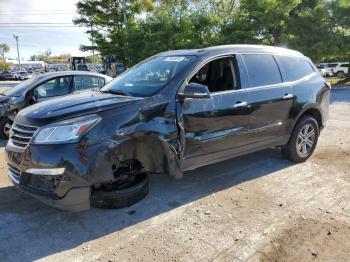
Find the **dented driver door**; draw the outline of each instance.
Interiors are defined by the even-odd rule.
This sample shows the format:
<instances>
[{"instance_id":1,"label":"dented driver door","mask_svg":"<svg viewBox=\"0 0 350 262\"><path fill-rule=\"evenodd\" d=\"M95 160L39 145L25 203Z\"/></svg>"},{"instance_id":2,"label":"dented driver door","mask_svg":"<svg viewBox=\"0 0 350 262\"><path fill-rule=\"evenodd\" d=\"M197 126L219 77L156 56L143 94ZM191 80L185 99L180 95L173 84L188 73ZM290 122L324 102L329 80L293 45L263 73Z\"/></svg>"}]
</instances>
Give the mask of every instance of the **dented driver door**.
<instances>
[{"instance_id":1,"label":"dented driver door","mask_svg":"<svg viewBox=\"0 0 350 262\"><path fill-rule=\"evenodd\" d=\"M177 117L180 131L182 164L184 169L202 165L203 163L207 163L227 158L232 154L233 148L237 148L237 151L241 150L241 146L247 143L245 140L247 128L249 125L250 106L247 101L248 97L246 92L240 88L241 84L245 77L240 74L240 61L236 60L235 55L226 55L217 58L213 58L202 65L195 74L190 76L189 83L196 83L207 86L210 96L205 98L187 98L177 101Z\"/></svg>"},{"instance_id":2,"label":"dented driver door","mask_svg":"<svg viewBox=\"0 0 350 262\"><path fill-rule=\"evenodd\" d=\"M207 157L212 158L212 154L219 153L221 158L225 154L225 150L240 146L246 143L243 138L246 128L249 124L249 120L247 116L250 114L250 107L245 103L246 97L246 93L239 90L212 94L210 98L202 99L186 98L184 101L178 102L178 116L181 132L182 156L185 161L192 162L204 162Z\"/></svg>"}]
</instances>

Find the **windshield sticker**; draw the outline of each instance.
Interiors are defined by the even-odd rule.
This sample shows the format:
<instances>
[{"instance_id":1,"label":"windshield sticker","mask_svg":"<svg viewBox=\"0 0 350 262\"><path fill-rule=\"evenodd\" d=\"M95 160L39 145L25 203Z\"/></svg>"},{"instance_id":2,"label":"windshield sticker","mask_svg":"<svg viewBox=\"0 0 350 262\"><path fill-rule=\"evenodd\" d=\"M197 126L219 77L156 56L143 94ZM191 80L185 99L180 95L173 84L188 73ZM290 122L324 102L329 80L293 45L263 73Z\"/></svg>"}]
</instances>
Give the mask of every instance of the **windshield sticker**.
<instances>
[{"instance_id":1,"label":"windshield sticker","mask_svg":"<svg viewBox=\"0 0 350 262\"><path fill-rule=\"evenodd\" d=\"M168 57L164 59L164 61L171 62L180 62L184 60L186 58L184 57L179 57L176 56L172 57Z\"/></svg>"}]
</instances>

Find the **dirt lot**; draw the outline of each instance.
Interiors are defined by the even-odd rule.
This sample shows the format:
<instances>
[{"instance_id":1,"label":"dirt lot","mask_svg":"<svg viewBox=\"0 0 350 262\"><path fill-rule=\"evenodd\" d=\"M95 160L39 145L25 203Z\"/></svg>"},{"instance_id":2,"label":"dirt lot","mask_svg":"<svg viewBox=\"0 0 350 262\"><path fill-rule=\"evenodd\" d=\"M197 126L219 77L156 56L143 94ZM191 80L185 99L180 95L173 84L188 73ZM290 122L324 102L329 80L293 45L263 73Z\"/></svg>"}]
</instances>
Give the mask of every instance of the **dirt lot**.
<instances>
[{"instance_id":1,"label":"dirt lot","mask_svg":"<svg viewBox=\"0 0 350 262\"><path fill-rule=\"evenodd\" d=\"M332 95L331 115L332 119L322 134L315 154L307 163L295 165L283 159L276 148L227 161L186 173L184 179L175 181L163 176L152 176L150 194L141 202L129 208L117 210L105 210L93 209L79 214L57 211L44 205L14 189L8 180L6 167L3 157L3 147L0 151L0 261L29 261L34 260L59 261L240 261L349 261L350 246L350 88L337 88Z\"/></svg>"}]
</instances>

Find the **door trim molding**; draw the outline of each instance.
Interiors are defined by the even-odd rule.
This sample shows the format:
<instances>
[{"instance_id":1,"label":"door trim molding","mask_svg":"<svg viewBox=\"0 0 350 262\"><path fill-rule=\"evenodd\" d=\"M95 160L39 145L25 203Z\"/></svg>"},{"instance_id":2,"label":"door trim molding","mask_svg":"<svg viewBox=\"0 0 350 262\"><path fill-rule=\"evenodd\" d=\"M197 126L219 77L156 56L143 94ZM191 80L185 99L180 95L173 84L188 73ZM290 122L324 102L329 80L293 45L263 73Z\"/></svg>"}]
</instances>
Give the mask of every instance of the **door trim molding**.
<instances>
[{"instance_id":1,"label":"door trim molding","mask_svg":"<svg viewBox=\"0 0 350 262\"><path fill-rule=\"evenodd\" d=\"M255 152L265 149L277 146L281 146L287 144L291 135L284 135L286 136L281 136L268 139L263 141L251 143L246 145L244 145L237 147L219 151L203 155L188 157L187 159L186 157L182 159L181 164L182 170L185 171L193 170L200 167L219 162L229 159L244 155Z\"/></svg>"}]
</instances>

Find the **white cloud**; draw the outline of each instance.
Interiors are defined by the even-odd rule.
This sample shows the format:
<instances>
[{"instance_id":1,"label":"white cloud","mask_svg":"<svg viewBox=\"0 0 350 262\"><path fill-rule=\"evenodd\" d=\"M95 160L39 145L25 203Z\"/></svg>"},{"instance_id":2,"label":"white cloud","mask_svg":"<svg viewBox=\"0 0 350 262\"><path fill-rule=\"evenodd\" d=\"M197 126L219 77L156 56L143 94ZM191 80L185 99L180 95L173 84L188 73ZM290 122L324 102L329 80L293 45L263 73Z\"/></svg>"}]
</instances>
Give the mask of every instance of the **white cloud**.
<instances>
[{"instance_id":1,"label":"white cloud","mask_svg":"<svg viewBox=\"0 0 350 262\"><path fill-rule=\"evenodd\" d=\"M80 55L84 54L79 49L80 44L89 44L88 36L84 33L86 29L78 27L64 27L60 28L56 27L0 27L0 43L6 43L10 46L11 50L7 57L17 58L16 48L16 44L12 34L19 34L20 57L28 60L30 55L45 51L50 48L53 54L70 53L74 55ZM76 9L75 5L78 0L0 0L0 23L71 23L76 14Z\"/></svg>"}]
</instances>

